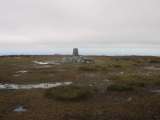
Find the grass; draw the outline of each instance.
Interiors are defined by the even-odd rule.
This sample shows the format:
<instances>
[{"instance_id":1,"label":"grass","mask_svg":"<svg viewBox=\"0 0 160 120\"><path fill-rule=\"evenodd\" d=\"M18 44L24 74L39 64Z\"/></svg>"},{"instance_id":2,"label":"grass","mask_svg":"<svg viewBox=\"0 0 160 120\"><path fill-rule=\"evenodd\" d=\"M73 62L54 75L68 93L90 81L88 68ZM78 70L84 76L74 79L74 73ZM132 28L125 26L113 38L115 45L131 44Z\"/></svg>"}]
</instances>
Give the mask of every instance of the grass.
<instances>
[{"instance_id":1,"label":"grass","mask_svg":"<svg viewBox=\"0 0 160 120\"><path fill-rule=\"evenodd\" d=\"M22 90L9 90L5 91L0 90L0 120L54 120L102 120L159 120L160 116L159 112L160 110L160 97L159 93L153 93L149 91L160 88L160 70L144 69L147 67L154 67L159 68L160 66L159 62L160 58L156 57L137 57L133 56L123 57L103 57L105 56L94 57L96 63L92 64L68 64L52 65L48 68L42 68L46 65L41 65L35 64L31 61L46 61L59 60L64 56L20 56L16 57L0 57L0 83L4 83L29 84L44 82L60 82L69 81L73 82L73 86L65 86L46 90L42 89ZM17 114L12 111L19 103L27 107L28 111L21 114ZM26 70L29 72L22 74L18 73L21 76L15 77L16 72L21 70ZM105 94L108 87L108 94ZM94 87L98 90L96 92ZM89 86L95 86L93 87L87 87ZM131 98L130 100L127 98Z\"/></svg>"},{"instance_id":2,"label":"grass","mask_svg":"<svg viewBox=\"0 0 160 120\"><path fill-rule=\"evenodd\" d=\"M100 72L108 71L108 68L105 66L100 65L96 65L92 64L93 65L87 65L78 67L79 72L80 71L89 72L93 72L102 71Z\"/></svg>"},{"instance_id":3,"label":"grass","mask_svg":"<svg viewBox=\"0 0 160 120\"><path fill-rule=\"evenodd\" d=\"M125 91L133 91L135 89L133 87L128 85L122 84L113 84L109 86L108 86L107 90L110 91L124 92Z\"/></svg>"},{"instance_id":4,"label":"grass","mask_svg":"<svg viewBox=\"0 0 160 120\"><path fill-rule=\"evenodd\" d=\"M156 57L154 58L152 58L147 61L150 63L154 63L152 64L160 63L160 58Z\"/></svg>"},{"instance_id":5,"label":"grass","mask_svg":"<svg viewBox=\"0 0 160 120\"><path fill-rule=\"evenodd\" d=\"M136 73L132 72L134 73L126 73L123 75L115 75L109 76L109 80L110 79L118 83L123 83L127 84L131 86L138 87L145 87L151 85L160 85L160 75L156 73L157 74L153 73L149 75L147 75L140 73L142 74Z\"/></svg>"},{"instance_id":6,"label":"grass","mask_svg":"<svg viewBox=\"0 0 160 120\"><path fill-rule=\"evenodd\" d=\"M48 89L45 94L48 98L62 101L76 101L83 100L93 95L94 90L93 89L93 88L86 86L79 86L71 85L69 86L62 86L54 88Z\"/></svg>"}]
</instances>

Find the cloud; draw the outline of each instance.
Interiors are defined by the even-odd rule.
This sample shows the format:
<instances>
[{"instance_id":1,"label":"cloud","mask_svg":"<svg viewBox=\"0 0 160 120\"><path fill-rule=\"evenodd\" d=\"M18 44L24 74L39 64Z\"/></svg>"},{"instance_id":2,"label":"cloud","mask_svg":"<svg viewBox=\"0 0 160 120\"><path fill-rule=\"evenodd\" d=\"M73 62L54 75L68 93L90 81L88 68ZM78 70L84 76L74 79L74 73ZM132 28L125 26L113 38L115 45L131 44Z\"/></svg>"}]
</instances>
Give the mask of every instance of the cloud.
<instances>
[{"instance_id":1,"label":"cloud","mask_svg":"<svg viewBox=\"0 0 160 120\"><path fill-rule=\"evenodd\" d=\"M160 13L159 15L160 7L160 0L94 0L30 0L6 0L4 1L0 1L0 48L3 49L46 49L55 47L60 48L71 48L75 46L80 47L101 48L118 46L121 47L132 47L153 48L159 46L160 48Z\"/></svg>"}]
</instances>

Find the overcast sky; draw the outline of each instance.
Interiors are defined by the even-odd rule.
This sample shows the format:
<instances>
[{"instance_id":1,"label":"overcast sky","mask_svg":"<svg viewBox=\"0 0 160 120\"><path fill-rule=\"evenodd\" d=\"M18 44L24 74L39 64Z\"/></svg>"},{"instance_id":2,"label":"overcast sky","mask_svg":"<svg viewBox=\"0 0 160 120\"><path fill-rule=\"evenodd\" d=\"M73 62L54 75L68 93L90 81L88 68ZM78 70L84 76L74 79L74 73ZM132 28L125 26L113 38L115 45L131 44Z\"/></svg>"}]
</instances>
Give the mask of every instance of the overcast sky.
<instances>
[{"instance_id":1,"label":"overcast sky","mask_svg":"<svg viewBox=\"0 0 160 120\"><path fill-rule=\"evenodd\" d=\"M92 50L92 53L96 53L97 50L101 50L105 55L104 51L108 49L113 51L117 49L117 51L121 50L126 52L131 49L134 54L134 49L140 50L141 49L145 50L146 53L150 51L154 54L160 54L160 0L0 0L0 51L13 51L20 50L24 51L31 50L42 50L46 51L48 50L56 52L59 50L65 52L65 49L71 49L74 47L79 47L77 48Z\"/></svg>"}]
</instances>

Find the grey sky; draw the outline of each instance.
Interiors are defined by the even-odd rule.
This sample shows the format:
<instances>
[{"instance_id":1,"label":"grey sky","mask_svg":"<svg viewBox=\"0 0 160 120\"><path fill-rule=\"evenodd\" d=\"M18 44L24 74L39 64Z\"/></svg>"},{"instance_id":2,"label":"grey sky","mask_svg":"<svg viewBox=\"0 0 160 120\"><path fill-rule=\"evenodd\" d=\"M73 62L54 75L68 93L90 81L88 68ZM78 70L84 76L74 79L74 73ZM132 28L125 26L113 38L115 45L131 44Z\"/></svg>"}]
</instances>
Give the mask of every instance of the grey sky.
<instances>
[{"instance_id":1,"label":"grey sky","mask_svg":"<svg viewBox=\"0 0 160 120\"><path fill-rule=\"evenodd\" d=\"M93 48L97 49L102 48L139 48L160 50L160 0L0 0L0 50L39 50L56 49L77 47L82 48Z\"/></svg>"}]
</instances>

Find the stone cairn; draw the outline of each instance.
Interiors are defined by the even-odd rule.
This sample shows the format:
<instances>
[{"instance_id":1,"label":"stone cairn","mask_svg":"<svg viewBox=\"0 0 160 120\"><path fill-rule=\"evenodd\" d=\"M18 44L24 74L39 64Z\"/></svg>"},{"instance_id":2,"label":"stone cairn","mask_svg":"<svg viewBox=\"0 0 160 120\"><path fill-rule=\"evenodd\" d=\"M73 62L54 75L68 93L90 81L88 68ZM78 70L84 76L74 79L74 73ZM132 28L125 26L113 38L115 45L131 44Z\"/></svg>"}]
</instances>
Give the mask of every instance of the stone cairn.
<instances>
[{"instance_id":1,"label":"stone cairn","mask_svg":"<svg viewBox=\"0 0 160 120\"><path fill-rule=\"evenodd\" d=\"M63 59L63 63L94 63L94 60L90 58L82 56L79 55L78 48L73 48L73 52L72 56L64 57Z\"/></svg>"},{"instance_id":2,"label":"stone cairn","mask_svg":"<svg viewBox=\"0 0 160 120\"><path fill-rule=\"evenodd\" d=\"M79 48L73 48L73 56L79 56L78 49Z\"/></svg>"}]
</instances>

